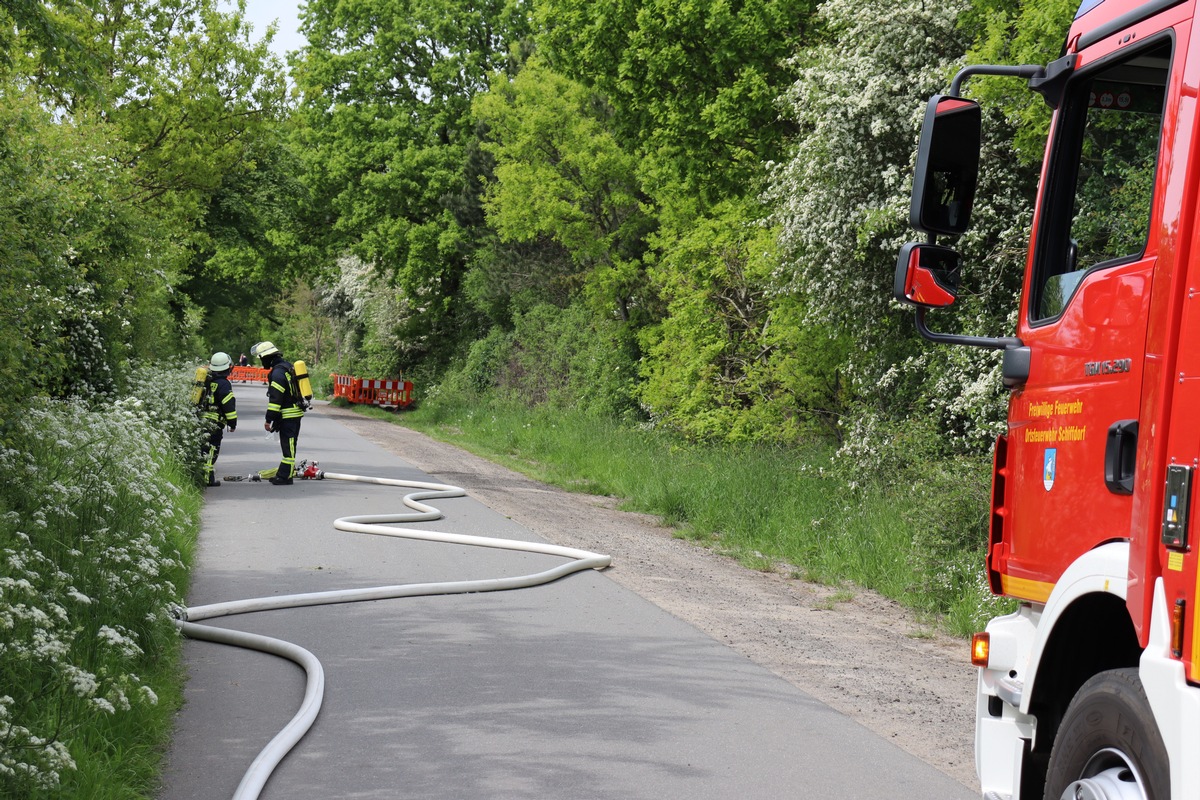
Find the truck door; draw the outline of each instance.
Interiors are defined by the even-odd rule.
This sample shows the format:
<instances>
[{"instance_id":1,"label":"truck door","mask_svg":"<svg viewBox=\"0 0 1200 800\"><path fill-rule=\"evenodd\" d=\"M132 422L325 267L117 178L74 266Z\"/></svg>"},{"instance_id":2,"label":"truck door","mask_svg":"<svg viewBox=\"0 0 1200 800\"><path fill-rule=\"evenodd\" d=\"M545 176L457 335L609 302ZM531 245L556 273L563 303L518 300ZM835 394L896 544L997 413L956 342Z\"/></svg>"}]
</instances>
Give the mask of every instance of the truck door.
<instances>
[{"instance_id":1,"label":"truck door","mask_svg":"<svg viewBox=\"0 0 1200 800\"><path fill-rule=\"evenodd\" d=\"M1148 435L1140 420L1151 289L1158 259L1171 245L1176 219L1163 213L1165 181L1173 165L1163 126L1179 101L1178 79L1172 77L1172 64L1186 42L1185 14L1167 13L1086 45L1065 88L1053 126L1018 324L1018 337L1031 350L1028 382L1010 396L1006 512L1005 534L993 542L989 563L992 579L1006 594L1043 603L1072 558L1105 541L1130 538L1137 440Z\"/></svg>"},{"instance_id":2,"label":"truck door","mask_svg":"<svg viewBox=\"0 0 1200 800\"><path fill-rule=\"evenodd\" d=\"M1172 617L1172 656L1183 660L1189 681L1200 684L1200 576L1198 570L1197 537L1200 533L1200 503L1194 493L1200 467L1200 258L1195 245L1200 174L1183 175L1184 153L1193 153L1200 144L1193 133L1197 105L1195 99L1181 103L1175 152L1179 176L1172 176L1166 191L1170 199L1164 204L1165 226L1174 233L1171 252L1162 247L1150 309L1152 321L1148 341L1145 419L1158 419L1157 439L1146 443L1138 462L1147 466L1144 493L1135 496L1135 524L1140 524L1147 534L1131 548L1129 605L1136 625L1146 631L1150 612L1149 595L1158 576L1162 578L1167 605ZM1189 53L1183 86L1197 93L1195 76L1200 70L1200 53ZM1193 155L1189 164L1199 163Z\"/></svg>"}]
</instances>

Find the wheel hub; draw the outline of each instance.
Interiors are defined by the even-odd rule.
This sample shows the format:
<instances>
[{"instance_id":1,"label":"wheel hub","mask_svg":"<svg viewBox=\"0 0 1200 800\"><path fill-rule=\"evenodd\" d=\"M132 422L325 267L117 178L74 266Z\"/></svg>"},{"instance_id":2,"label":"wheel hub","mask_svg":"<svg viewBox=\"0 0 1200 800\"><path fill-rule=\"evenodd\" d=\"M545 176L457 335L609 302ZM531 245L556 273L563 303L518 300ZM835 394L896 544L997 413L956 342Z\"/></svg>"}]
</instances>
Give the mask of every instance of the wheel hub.
<instances>
[{"instance_id":1,"label":"wheel hub","mask_svg":"<svg viewBox=\"0 0 1200 800\"><path fill-rule=\"evenodd\" d=\"M1150 800L1144 781L1134 765L1122 752L1109 748L1095 753L1083 769L1080 778L1069 784L1062 793L1060 800Z\"/></svg>"}]
</instances>

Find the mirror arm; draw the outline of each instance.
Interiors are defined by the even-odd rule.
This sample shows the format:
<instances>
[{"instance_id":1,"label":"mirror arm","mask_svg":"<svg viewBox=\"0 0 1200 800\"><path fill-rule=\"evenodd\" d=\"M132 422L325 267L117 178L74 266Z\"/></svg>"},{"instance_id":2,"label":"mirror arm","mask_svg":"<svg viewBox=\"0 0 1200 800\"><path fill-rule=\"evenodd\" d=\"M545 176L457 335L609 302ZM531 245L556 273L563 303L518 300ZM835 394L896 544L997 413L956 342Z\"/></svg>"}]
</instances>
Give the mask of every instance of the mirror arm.
<instances>
[{"instance_id":1,"label":"mirror arm","mask_svg":"<svg viewBox=\"0 0 1200 800\"><path fill-rule=\"evenodd\" d=\"M949 92L951 96L959 97L962 83L970 76L975 75L1007 76L1030 79L1043 75L1045 67L1037 65L1005 66L1001 65L970 65L960 70L953 79Z\"/></svg>"},{"instance_id":2,"label":"mirror arm","mask_svg":"<svg viewBox=\"0 0 1200 800\"><path fill-rule=\"evenodd\" d=\"M1003 350L1022 347L1024 345L1018 337L981 337L938 333L929 329L925 322L925 315L928 309L918 306L916 310L916 328L922 337L933 342L943 344L953 344Z\"/></svg>"}]
</instances>

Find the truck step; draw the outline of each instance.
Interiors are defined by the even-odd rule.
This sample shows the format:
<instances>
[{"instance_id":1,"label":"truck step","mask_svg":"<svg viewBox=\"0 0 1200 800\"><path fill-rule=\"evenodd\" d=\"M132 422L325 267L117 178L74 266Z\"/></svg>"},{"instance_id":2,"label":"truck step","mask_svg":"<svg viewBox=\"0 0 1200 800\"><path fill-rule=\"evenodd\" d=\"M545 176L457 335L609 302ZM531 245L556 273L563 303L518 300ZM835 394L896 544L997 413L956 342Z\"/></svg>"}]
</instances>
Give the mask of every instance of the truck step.
<instances>
[{"instance_id":1,"label":"truck step","mask_svg":"<svg viewBox=\"0 0 1200 800\"><path fill-rule=\"evenodd\" d=\"M1010 677L1003 677L996 681L995 691L997 696L1001 698L1004 702L1016 708L1020 708L1023 692L1023 682Z\"/></svg>"}]
</instances>

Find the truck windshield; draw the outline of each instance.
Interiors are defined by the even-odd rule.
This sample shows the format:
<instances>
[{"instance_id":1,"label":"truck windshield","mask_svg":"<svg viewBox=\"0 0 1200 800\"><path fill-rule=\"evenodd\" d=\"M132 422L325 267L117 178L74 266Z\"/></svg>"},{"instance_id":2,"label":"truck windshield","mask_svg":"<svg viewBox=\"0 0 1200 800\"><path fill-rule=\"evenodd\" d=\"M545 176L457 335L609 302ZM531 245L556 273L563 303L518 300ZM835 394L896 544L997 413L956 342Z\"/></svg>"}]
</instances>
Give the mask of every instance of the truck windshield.
<instances>
[{"instance_id":1,"label":"truck windshield","mask_svg":"<svg viewBox=\"0 0 1200 800\"><path fill-rule=\"evenodd\" d=\"M1095 268L1123 263L1141 256L1146 250L1171 46L1169 41L1072 80L1062 106L1046 189L1032 316L1034 320L1051 319L1063 312L1084 274Z\"/></svg>"}]
</instances>

